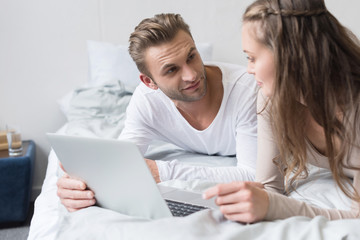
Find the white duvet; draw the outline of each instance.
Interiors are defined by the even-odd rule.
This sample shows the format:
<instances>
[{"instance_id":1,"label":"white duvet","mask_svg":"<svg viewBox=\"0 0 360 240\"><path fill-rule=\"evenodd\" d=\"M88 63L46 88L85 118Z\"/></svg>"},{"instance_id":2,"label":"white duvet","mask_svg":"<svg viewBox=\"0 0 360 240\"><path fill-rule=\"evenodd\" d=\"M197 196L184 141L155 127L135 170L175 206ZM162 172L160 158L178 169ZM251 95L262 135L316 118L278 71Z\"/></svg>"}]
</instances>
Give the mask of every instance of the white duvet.
<instances>
[{"instance_id":1,"label":"white duvet","mask_svg":"<svg viewBox=\"0 0 360 240\"><path fill-rule=\"evenodd\" d=\"M56 165L56 157L52 152L49 157L49 163L48 174L44 184L42 193L36 201L35 212L31 225L29 239L322 239L326 240L337 239L360 239L360 219L329 221L323 217L317 217L313 219L302 217L296 217L270 222L263 222L247 225L226 221L218 210L205 210L186 217L166 218L152 221L128 216L109 210L97 207L92 207L73 213L68 213L60 203L56 195L56 171L60 171ZM339 195L333 185L330 172L315 170L309 177L316 181L310 184L306 182L300 186L297 193L292 193L292 197L305 200L321 207L336 207L344 209L348 208L348 203L343 196ZM213 184L215 184L196 180L187 182L176 180L161 183L184 189L200 192Z\"/></svg>"},{"instance_id":2,"label":"white duvet","mask_svg":"<svg viewBox=\"0 0 360 240\"><path fill-rule=\"evenodd\" d=\"M218 210L205 210L183 218L176 217L157 220L148 220L131 217L109 210L96 207L92 207L73 213L68 213L60 203L56 193L56 185L57 177L61 172L57 165L57 158L52 151L49 156L49 163L46 177L41 194L36 201L34 216L31 223L29 239L325 239L360 239L360 220L347 220L329 221L323 217L317 217L313 219L302 217L295 217L284 220L269 222L262 222L249 225L245 225L225 220ZM299 183L298 191L291 193L291 197L303 200L321 207L348 209L350 203L335 187L329 171L313 168L308 180ZM206 161L204 156L182 152L178 150L172 152L173 146L164 144L150 151L153 157L162 157L166 159L177 158L185 164L202 164ZM172 180L160 184L162 184L199 192L213 185L214 183L197 180L189 181ZM220 157L218 162L213 160L207 163L209 165L213 164L217 165L224 159ZM228 164L232 164L232 159L228 159Z\"/></svg>"},{"instance_id":3,"label":"white duvet","mask_svg":"<svg viewBox=\"0 0 360 240\"><path fill-rule=\"evenodd\" d=\"M57 235L57 239L148 239L166 240L173 239L187 240L194 239L262 239L266 240L273 239L289 239L293 240L308 239L324 239L328 240L337 239L360 239L360 233L355 231L359 225L359 220L328 221L322 217L317 217L313 219L301 217L295 217L280 221L268 222L264 222L248 225L241 224L224 220L219 212L207 210L201 211L187 217L181 218L169 218L152 221L145 221L124 216L117 213L95 207L85 210L63 216L62 223Z\"/></svg>"},{"instance_id":4,"label":"white duvet","mask_svg":"<svg viewBox=\"0 0 360 240\"><path fill-rule=\"evenodd\" d=\"M56 181L62 173L58 166L56 155L50 151L47 172L40 196L36 199L35 208L28 239L138 239L244 239L322 239L326 240L339 239L360 239L360 219L329 221L323 217L317 217L313 219L302 217L295 217L283 220L245 225L225 220L218 210L204 210L186 217L174 217L151 221L132 217L97 207L91 207L69 214L61 204L56 194ZM124 111L130 97L123 90L120 85L115 84L92 88L74 91L71 103L66 113L69 121L59 132L93 137L116 138L123 127ZM309 178L299 183L298 190L290 194L291 197L322 207L328 208L349 209L351 203L336 187L329 171L313 167L311 171ZM231 158L199 155L185 152L169 144L156 143L150 149L146 156L152 159L172 160L176 159L184 164L204 164L210 166L226 166L235 165L235 159ZM215 183L196 180L186 181L173 180L161 183L167 185L189 190L201 192Z\"/></svg>"}]
</instances>

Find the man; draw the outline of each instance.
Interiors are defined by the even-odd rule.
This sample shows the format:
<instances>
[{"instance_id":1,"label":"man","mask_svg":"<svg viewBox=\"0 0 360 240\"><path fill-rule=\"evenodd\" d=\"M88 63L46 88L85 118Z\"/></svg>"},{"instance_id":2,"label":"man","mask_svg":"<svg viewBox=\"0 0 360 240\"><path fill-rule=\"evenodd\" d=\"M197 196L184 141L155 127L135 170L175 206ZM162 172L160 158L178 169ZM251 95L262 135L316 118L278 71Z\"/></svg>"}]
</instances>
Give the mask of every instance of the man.
<instances>
[{"instance_id":1,"label":"man","mask_svg":"<svg viewBox=\"0 0 360 240\"><path fill-rule=\"evenodd\" d=\"M188 151L211 155L232 156L236 154L238 162L237 167L225 167L217 168L183 165L175 161L166 162L145 159L156 182L177 178L182 179L204 179L217 182L242 181L253 181L255 174L256 150L256 84L252 77L246 73L246 69L237 65L225 64L213 64L204 66L196 47L188 26L178 14L160 14L142 21L131 35L129 51L140 72L140 78L142 82L135 91L127 110L127 117L124 129L119 138L135 142L144 155L152 139L160 140L172 143ZM65 174L58 182L58 194L65 207L70 211L93 205L95 201L93 192L86 189L85 183L71 178Z\"/></svg>"}]
</instances>

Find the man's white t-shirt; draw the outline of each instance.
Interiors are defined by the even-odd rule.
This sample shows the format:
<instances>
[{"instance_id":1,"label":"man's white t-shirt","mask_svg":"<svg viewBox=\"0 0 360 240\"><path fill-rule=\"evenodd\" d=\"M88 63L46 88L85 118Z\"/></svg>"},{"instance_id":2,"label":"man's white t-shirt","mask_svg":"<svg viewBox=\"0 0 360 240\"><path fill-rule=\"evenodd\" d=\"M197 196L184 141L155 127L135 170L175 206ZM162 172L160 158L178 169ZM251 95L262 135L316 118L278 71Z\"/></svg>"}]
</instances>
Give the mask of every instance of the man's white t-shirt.
<instances>
[{"instance_id":1,"label":"man's white t-shirt","mask_svg":"<svg viewBox=\"0 0 360 240\"><path fill-rule=\"evenodd\" d=\"M257 151L257 146L256 83L252 76L246 72L246 68L238 65L223 63L209 63L205 65L220 67L222 74L222 79L224 92L222 102L218 113L212 123L205 129L200 131L192 127L180 113L173 102L160 90L153 90L141 83L136 89L127 108L125 126L119 138L131 141L137 144L143 155L146 151L152 140L159 140L171 143L188 151L210 155L231 156L237 156L237 167L217 167L191 166L182 164L177 161L156 161L159 171L161 181L173 179L205 179L211 181L222 182L254 180Z\"/></svg>"}]
</instances>

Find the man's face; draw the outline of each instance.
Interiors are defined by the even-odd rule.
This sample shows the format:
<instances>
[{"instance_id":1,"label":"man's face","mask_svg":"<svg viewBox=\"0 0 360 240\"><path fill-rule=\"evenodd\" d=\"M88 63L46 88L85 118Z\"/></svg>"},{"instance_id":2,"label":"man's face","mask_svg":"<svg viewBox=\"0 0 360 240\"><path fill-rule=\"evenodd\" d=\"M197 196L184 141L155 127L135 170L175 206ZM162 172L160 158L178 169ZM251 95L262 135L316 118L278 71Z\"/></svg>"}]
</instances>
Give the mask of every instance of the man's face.
<instances>
[{"instance_id":1,"label":"man's face","mask_svg":"<svg viewBox=\"0 0 360 240\"><path fill-rule=\"evenodd\" d=\"M192 38L185 32L180 30L172 41L148 48L145 53L145 59L148 70L152 76L153 83L172 100L179 101L190 102L199 100L206 94L206 75L203 63Z\"/></svg>"}]
</instances>

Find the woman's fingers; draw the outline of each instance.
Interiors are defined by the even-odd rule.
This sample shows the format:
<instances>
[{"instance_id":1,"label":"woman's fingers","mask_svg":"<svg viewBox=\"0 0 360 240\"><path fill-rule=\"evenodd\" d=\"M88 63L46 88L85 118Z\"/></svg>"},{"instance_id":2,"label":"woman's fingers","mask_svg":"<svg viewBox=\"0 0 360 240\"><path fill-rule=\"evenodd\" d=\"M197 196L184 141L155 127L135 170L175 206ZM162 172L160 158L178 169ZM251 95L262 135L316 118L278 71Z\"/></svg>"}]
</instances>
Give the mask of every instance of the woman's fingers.
<instances>
[{"instance_id":1,"label":"woman's fingers","mask_svg":"<svg viewBox=\"0 0 360 240\"><path fill-rule=\"evenodd\" d=\"M203 198L205 199L209 199L216 196L220 196L225 195L236 192L243 189L249 188L250 186L254 187L263 188L263 184L262 184L258 182L231 182L233 183L219 184L206 190L203 194Z\"/></svg>"},{"instance_id":2,"label":"woman's fingers","mask_svg":"<svg viewBox=\"0 0 360 240\"><path fill-rule=\"evenodd\" d=\"M224 215L228 215L240 213L244 213L251 212L253 208L253 204L250 202L237 202L235 203L223 205L220 206L220 210Z\"/></svg>"},{"instance_id":3,"label":"woman's fingers","mask_svg":"<svg viewBox=\"0 0 360 240\"><path fill-rule=\"evenodd\" d=\"M219 184L206 190L203 194L203 198L205 199L209 199L213 197L218 196L229 194L237 191L244 187L244 185L247 183L243 182L231 182L233 183L223 184Z\"/></svg>"},{"instance_id":4,"label":"woman's fingers","mask_svg":"<svg viewBox=\"0 0 360 240\"><path fill-rule=\"evenodd\" d=\"M240 190L229 193L225 195L221 195L217 197L215 201L217 205L223 205L241 202L248 201L250 201L252 197L252 191L248 189L238 189Z\"/></svg>"},{"instance_id":5,"label":"woman's fingers","mask_svg":"<svg viewBox=\"0 0 360 240\"><path fill-rule=\"evenodd\" d=\"M217 196L215 201L218 206L220 206L220 210L224 215L227 219L235 221L243 222L247 223L261 220L265 217L268 210L269 202L268 196L266 192L263 188L263 185L259 183L249 182L235 182L227 184L219 184L207 190L203 193L203 197L207 199Z\"/></svg>"}]
</instances>

